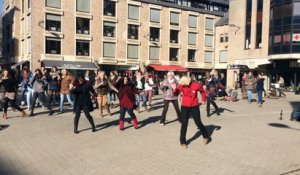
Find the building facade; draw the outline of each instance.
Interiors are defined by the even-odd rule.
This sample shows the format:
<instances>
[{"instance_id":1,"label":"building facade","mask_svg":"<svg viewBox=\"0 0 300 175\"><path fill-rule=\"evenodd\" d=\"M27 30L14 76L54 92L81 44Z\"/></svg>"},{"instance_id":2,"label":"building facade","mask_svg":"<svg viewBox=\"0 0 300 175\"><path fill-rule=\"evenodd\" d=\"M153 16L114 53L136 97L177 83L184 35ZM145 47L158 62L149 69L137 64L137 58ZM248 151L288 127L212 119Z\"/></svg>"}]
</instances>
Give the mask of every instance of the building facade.
<instances>
[{"instance_id":1,"label":"building facade","mask_svg":"<svg viewBox=\"0 0 300 175\"><path fill-rule=\"evenodd\" d=\"M266 83L268 88L271 83L275 83L281 75L285 80L286 86L290 86L294 91L299 84L300 74L300 44L300 40L299 21L300 1L296 0L282 1L284 0L249 0L241 1L230 1L229 23L228 27L229 33L228 64L228 80L227 82L229 86L236 87L240 82L240 78L243 73L251 70L257 73L264 73L267 77ZM245 66L249 69L240 69L240 66Z\"/></svg>"},{"instance_id":2,"label":"building facade","mask_svg":"<svg viewBox=\"0 0 300 175\"><path fill-rule=\"evenodd\" d=\"M228 2L216 0L207 1L181 0L158 0L154 1L146 0L78 0L74 1L60 0L44 0L40 1L24 0L8 0L3 2L3 12L4 24L11 32L4 35L7 39L4 56L7 62L22 63L28 61L33 69L44 65L48 67L52 66L76 68L87 68L81 63L95 63L104 68L136 68L142 65L176 65L186 68L209 69L214 67L215 47L215 24L228 10Z\"/></svg>"}]
</instances>

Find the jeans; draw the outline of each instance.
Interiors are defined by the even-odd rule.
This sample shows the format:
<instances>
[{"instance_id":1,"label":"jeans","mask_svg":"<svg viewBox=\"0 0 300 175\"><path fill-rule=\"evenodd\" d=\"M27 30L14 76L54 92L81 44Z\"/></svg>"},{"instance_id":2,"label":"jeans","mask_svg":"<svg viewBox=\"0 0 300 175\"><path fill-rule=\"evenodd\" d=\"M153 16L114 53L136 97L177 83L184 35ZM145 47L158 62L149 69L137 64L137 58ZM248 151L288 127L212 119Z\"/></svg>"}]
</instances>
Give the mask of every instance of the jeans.
<instances>
[{"instance_id":1,"label":"jeans","mask_svg":"<svg viewBox=\"0 0 300 175\"><path fill-rule=\"evenodd\" d=\"M112 97L110 93L108 91L107 96L107 104L110 105L112 100L111 97Z\"/></svg>"},{"instance_id":2,"label":"jeans","mask_svg":"<svg viewBox=\"0 0 300 175\"><path fill-rule=\"evenodd\" d=\"M25 102L26 99L27 101L26 96L26 89L24 87L21 92L22 97L21 95L22 99L22 100L20 101Z\"/></svg>"},{"instance_id":3,"label":"jeans","mask_svg":"<svg viewBox=\"0 0 300 175\"><path fill-rule=\"evenodd\" d=\"M188 125L188 121L190 117L191 116L192 116L196 125L201 132L204 138L208 138L209 136L209 135L206 129L201 120L200 115L200 111L198 106L193 107L189 107L181 106L181 124L180 139L180 143L183 144L187 144L186 138L186 134Z\"/></svg>"},{"instance_id":4,"label":"jeans","mask_svg":"<svg viewBox=\"0 0 300 175\"><path fill-rule=\"evenodd\" d=\"M219 113L219 109L215 101L214 97L212 97L208 96L207 99L207 106L206 104L207 112L207 116L210 116L210 104L212 104L214 106L215 110L217 113L218 114Z\"/></svg>"},{"instance_id":5,"label":"jeans","mask_svg":"<svg viewBox=\"0 0 300 175\"><path fill-rule=\"evenodd\" d=\"M263 97L262 96L263 91L257 91L258 99L258 104L262 104L263 100L262 102L263 98L262 100Z\"/></svg>"},{"instance_id":6,"label":"jeans","mask_svg":"<svg viewBox=\"0 0 300 175\"><path fill-rule=\"evenodd\" d=\"M160 123L164 124L166 119L166 116L168 109L170 101L173 105L175 109L177 116L179 122L181 122L181 116L179 107L178 102L178 100L164 100L164 107L161 118Z\"/></svg>"},{"instance_id":7,"label":"jeans","mask_svg":"<svg viewBox=\"0 0 300 175\"><path fill-rule=\"evenodd\" d=\"M74 107L74 103L71 98L70 94L60 94L60 112L63 112L64 108L63 105L64 107L64 97L66 96L69 103L69 105L70 103L72 107Z\"/></svg>"},{"instance_id":8,"label":"jeans","mask_svg":"<svg viewBox=\"0 0 300 175\"><path fill-rule=\"evenodd\" d=\"M247 90L247 94L248 102L251 103L252 101L252 90Z\"/></svg>"},{"instance_id":9,"label":"jeans","mask_svg":"<svg viewBox=\"0 0 300 175\"><path fill-rule=\"evenodd\" d=\"M124 121L125 116L126 112L127 110L127 112L131 118L131 119L135 119L136 117L134 113L132 108L128 108L120 107L120 120L123 121Z\"/></svg>"},{"instance_id":10,"label":"jeans","mask_svg":"<svg viewBox=\"0 0 300 175\"><path fill-rule=\"evenodd\" d=\"M146 97L144 93L140 93L142 94L136 95L136 101L135 99L137 107L141 106L140 105L140 101L144 102L142 103L144 104L142 106L146 107L147 95Z\"/></svg>"}]
</instances>

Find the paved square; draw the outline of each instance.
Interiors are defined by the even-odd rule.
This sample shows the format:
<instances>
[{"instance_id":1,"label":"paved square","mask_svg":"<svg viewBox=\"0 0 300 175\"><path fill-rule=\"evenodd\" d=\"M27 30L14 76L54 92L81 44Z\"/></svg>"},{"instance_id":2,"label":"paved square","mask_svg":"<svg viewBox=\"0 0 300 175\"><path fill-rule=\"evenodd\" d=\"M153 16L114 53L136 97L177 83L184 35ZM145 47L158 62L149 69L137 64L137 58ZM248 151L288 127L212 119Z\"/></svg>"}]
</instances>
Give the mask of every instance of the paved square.
<instances>
[{"instance_id":1,"label":"paved square","mask_svg":"<svg viewBox=\"0 0 300 175\"><path fill-rule=\"evenodd\" d=\"M204 147L202 143L202 137L195 126L192 120L190 120L187 136L190 142L189 148L185 150L180 147L179 140L179 132L180 126L177 121L173 122L176 117L172 104L167 115L168 125L160 126L158 121L162 111L162 101L158 95L154 102L153 109L150 113L144 112L136 115L142 127L136 131L127 121L125 131L119 131L117 108L112 111L116 113L112 117L96 118L98 111L92 113L99 130L95 133L91 132L89 123L82 113L79 125L80 134L73 135L73 116L71 112L60 115L48 116L44 114L26 118L13 117L19 114L9 110L10 119L6 120L0 119L0 125L10 125L0 131L0 174L10 175L61 174L119 174L151 175L156 174L166 175L201 174L251 175L256 174L267 175L282 174L286 175L295 174L300 174L300 122L290 121L290 115L292 111L291 101L299 101L300 96L289 94L286 99L271 100L267 99L262 109L258 108L255 103L249 104L245 101L233 102L216 102L225 111L219 116L214 115L207 119L203 106L201 106L202 119L212 137L212 142ZM279 120L281 109L283 113L283 120Z\"/></svg>"}]
</instances>

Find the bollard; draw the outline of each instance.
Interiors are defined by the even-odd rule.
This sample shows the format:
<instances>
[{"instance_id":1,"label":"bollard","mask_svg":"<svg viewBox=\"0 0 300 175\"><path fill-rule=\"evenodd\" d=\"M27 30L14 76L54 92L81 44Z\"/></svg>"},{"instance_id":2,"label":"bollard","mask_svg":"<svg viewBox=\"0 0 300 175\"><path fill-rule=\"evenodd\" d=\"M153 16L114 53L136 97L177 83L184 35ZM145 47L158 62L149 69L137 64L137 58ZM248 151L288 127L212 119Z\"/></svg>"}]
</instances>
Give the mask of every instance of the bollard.
<instances>
[{"instance_id":1,"label":"bollard","mask_svg":"<svg viewBox=\"0 0 300 175\"><path fill-rule=\"evenodd\" d=\"M283 111L281 110L280 114L280 118L278 119L282 120L283 119L282 114L283 116Z\"/></svg>"}]
</instances>

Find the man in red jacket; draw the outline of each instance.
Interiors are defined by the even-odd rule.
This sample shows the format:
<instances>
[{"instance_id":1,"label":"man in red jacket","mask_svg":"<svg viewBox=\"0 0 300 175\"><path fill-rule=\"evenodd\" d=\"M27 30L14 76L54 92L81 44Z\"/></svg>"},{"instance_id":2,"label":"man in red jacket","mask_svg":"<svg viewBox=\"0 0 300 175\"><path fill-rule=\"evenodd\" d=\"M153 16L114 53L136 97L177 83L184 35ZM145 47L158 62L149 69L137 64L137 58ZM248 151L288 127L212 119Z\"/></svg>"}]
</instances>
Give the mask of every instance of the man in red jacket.
<instances>
[{"instance_id":1,"label":"man in red jacket","mask_svg":"<svg viewBox=\"0 0 300 175\"><path fill-rule=\"evenodd\" d=\"M174 93L178 95L181 93L182 94L181 115L181 123L180 140L181 146L186 149L187 148L186 135L188 123L188 119L192 116L195 122L195 123L200 130L202 134L204 139L203 142L205 145L208 144L209 140L209 136L207 131L201 120L200 116L199 103L197 94L199 91L202 95L202 101L204 101L205 92L201 84L196 82L191 81L191 78L187 76L183 76L180 81L180 83L177 87L174 85L172 85L173 90L174 88Z\"/></svg>"}]
</instances>

